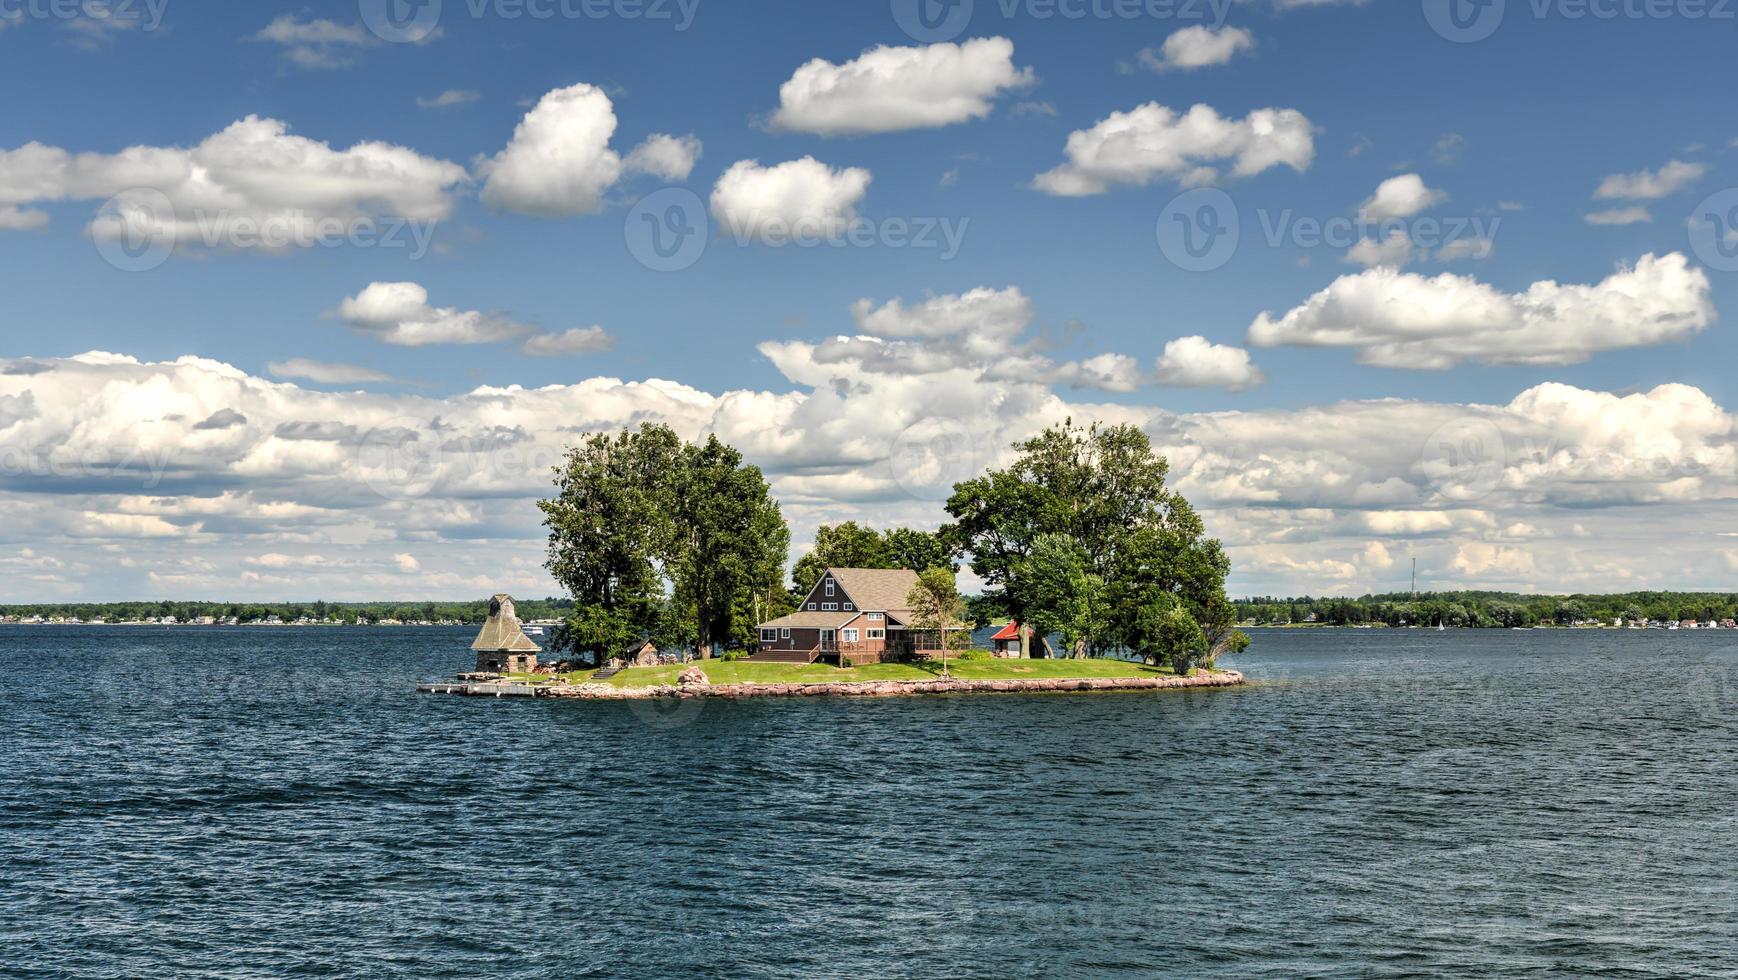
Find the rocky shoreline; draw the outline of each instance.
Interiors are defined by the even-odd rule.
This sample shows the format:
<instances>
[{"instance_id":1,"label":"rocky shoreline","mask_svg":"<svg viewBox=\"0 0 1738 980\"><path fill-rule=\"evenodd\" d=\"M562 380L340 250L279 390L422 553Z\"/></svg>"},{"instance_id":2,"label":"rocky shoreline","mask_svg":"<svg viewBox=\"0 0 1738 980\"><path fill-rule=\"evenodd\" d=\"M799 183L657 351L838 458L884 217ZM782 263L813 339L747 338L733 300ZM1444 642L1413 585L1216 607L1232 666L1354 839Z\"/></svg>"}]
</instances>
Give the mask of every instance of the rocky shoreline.
<instances>
[{"instance_id":1,"label":"rocky shoreline","mask_svg":"<svg viewBox=\"0 0 1738 980\"><path fill-rule=\"evenodd\" d=\"M685 671L683 683L675 686L639 687L618 687L593 683L538 688L536 696L593 700L638 700L666 698L824 697L901 697L972 693L1047 693L1129 691L1230 687L1246 683L1239 671L1199 672L1189 677L1053 678L982 680L869 681L802 683L742 683L713 685Z\"/></svg>"}]
</instances>

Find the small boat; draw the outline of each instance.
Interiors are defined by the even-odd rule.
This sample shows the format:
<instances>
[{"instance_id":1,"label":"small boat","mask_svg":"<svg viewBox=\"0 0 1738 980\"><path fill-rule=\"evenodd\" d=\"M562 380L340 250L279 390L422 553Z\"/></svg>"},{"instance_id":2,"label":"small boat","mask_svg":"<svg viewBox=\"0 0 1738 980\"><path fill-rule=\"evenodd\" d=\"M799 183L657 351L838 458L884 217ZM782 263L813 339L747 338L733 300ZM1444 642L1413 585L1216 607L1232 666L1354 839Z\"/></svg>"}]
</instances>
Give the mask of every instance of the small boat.
<instances>
[{"instance_id":1,"label":"small boat","mask_svg":"<svg viewBox=\"0 0 1738 980\"><path fill-rule=\"evenodd\" d=\"M1446 628L1441 619L1439 617L1439 622L1436 628L1437 631L1444 631Z\"/></svg>"},{"instance_id":2,"label":"small boat","mask_svg":"<svg viewBox=\"0 0 1738 980\"><path fill-rule=\"evenodd\" d=\"M539 636L544 635L544 628L540 626L526 625L521 627L523 634L530 636Z\"/></svg>"}]
</instances>

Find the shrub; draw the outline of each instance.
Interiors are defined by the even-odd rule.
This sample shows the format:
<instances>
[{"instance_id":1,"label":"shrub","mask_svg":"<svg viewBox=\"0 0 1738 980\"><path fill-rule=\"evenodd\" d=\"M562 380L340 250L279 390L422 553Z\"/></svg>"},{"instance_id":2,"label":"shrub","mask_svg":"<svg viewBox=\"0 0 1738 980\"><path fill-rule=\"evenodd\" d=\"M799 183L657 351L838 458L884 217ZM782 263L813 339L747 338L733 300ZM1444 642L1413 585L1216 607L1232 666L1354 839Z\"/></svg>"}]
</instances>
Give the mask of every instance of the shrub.
<instances>
[{"instance_id":1,"label":"shrub","mask_svg":"<svg viewBox=\"0 0 1738 980\"><path fill-rule=\"evenodd\" d=\"M849 657L841 657L840 664L840 669L850 669L854 667L854 661Z\"/></svg>"}]
</instances>

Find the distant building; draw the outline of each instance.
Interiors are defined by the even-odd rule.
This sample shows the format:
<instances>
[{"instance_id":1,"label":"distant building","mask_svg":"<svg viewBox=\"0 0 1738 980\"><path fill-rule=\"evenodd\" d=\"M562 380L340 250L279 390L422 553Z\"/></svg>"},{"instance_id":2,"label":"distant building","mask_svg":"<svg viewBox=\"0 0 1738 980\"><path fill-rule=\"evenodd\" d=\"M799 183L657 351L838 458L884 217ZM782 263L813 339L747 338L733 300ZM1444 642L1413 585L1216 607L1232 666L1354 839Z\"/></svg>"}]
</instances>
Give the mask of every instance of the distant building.
<instances>
[{"instance_id":1,"label":"distant building","mask_svg":"<svg viewBox=\"0 0 1738 980\"><path fill-rule=\"evenodd\" d=\"M990 637L992 652L996 657L1009 658L1017 658L1021 656L1021 645L1020 638L1021 628L1019 622L1010 622Z\"/></svg>"},{"instance_id":2,"label":"distant building","mask_svg":"<svg viewBox=\"0 0 1738 980\"><path fill-rule=\"evenodd\" d=\"M619 658L628 666L656 666L659 662L659 649L647 638L642 638L626 646Z\"/></svg>"},{"instance_id":3,"label":"distant building","mask_svg":"<svg viewBox=\"0 0 1738 980\"><path fill-rule=\"evenodd\" d=\"M491 598L488 618L471 647L477 654L476 670L480 672L499 673L525 673L535 669L540 648L524 634L515 612L512 598L505 594L498 594Z\"/></svg>"},{"instance_id":4,"label":"distant building","mask_svg":"<svg viewBox=\"0 0 1738 980\"><path fill-rule=\"evenodd\" d=\"M818 660L838 663L847 658L858 666L942 650L940 631L916 629L908 597L918 582L918 574L909 570L829 568L794 613L759 624L759 651L752 659L759 661L812 663ZM969 628L959 626L949 632L969 632Z\"/></svg>"}]
</instances>

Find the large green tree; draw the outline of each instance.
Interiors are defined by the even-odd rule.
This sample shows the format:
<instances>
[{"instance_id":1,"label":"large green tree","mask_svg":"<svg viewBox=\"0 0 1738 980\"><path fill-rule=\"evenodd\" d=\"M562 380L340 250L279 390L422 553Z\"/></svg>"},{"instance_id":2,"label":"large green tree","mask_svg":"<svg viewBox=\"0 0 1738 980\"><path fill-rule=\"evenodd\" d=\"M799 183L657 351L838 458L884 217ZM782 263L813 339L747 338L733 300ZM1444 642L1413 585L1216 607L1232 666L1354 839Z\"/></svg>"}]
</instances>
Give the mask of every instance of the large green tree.
<instances>
[{"instance_id":1,"label":"large green tree","mask_svg":"<svg viewBox=\"0 0 1738 980\"><path fill-rule=\"evenodd\" d=\"M955 553L938 533L906 528L892 528L883 532L854 521L848 521L838 525L822 525L817 528L814 547L797 561L792 571L793 592L797 598L807 595L820 580L827 568L903 568L920 573L932 567L943 567L957 570L954 564Z\"/></svg>"},{"instance_id":2,"label":"large green tree","mask_svg":"<svg viewBox=\"0 0 1738 980\"><path fill-rule=\"evenodd\" d=\"M693 608L696 641L704 658L710 655L714 643L740 642L754 622L744 622L750 608L741 602L742 597L777 587L789 545L789 532L779 508L771 498L768 484L758 467L745 463L741 453L710 435L704 444L685 446L671 482L670 505L671 532L667 563L677 602Z\"/></svg>"},{"instance_id":3,"label":"large green tree","mask_svg":"<svg viewBox=\"0 0 1738 980\"><path fill-rule=\"evenodd\" d=\"M1219 542L1206 537L1201 521L1185 499L1166 486L1168 467L1139 428L1127 425L1079 427L1071 419L1015 446L1018 453L1011 465L957 485L946 506L955 521L943 530L952 545L971 554L971 566L1012 616L1024 623L1044 618L1053 628L1066 621L1089 650L1106 646L1136 647L1135 616L1142 607L1181 605L1201 628L1206 644L1204 662L1242 642L1223 582L1229 566ZM1055 537L1071 543L1065 555Z\"/></svg>"},{"instance_id":4,"label":"large green tree","mask_svg":"<svg viewBox=\"0 0 1738 980\"><path fill-rule=\"evenodd\" d=\"M662 591L661 563L671 544L668 477L682 456L682 441L665 425L646 425L637 431L590 435L555 468L555 495L539 502L549 531L547 568L575 599L576 609L563 636L572 649L606 656L623 647L638 633L652 629Z\"/></svg>"}]
</instances>

